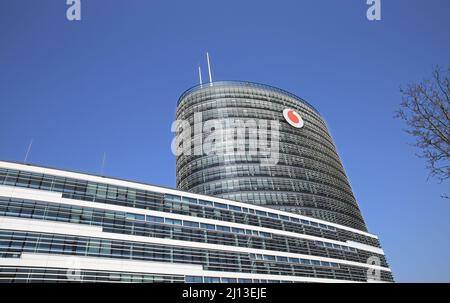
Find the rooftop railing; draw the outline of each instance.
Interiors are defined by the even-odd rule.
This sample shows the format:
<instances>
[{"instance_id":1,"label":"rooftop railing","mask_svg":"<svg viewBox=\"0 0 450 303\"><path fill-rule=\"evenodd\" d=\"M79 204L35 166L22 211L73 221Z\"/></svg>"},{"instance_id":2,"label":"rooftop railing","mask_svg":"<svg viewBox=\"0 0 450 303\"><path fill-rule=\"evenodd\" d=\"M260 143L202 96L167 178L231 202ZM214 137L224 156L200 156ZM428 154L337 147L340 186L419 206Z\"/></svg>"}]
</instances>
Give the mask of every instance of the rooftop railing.
<instances>
[{"instance_id":1,"label":"rooftop railing","mask_svg":"<svg viewBox=\"0 0 450 303\"><path fill-rule=\"evenodd\" d=\"M217 81L208 83L200 84L190 88L183 93L178 100L177 105L179 105L182 100L188 95L206 88L217 87L229 87L238 86L256 88L264 89L283 94L290 97L303 103L312 109L318 114L321 115L316 108L306 101L296 95L282 89L268 85L257 83L245 81Z\"/></svg>"}]
</instances>

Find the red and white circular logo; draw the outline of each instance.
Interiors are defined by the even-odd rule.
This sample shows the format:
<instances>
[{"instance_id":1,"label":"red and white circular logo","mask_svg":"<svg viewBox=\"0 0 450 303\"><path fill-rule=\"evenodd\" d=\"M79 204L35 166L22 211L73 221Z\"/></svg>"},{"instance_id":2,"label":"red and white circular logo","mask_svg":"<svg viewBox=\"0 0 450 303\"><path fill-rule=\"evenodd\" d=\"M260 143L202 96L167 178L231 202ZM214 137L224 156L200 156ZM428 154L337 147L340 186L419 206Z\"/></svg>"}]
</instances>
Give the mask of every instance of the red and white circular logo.
<instances>
[{"instance_id":1,"label":"red and white circular logo","mask_svg":"<svg viewBox=\"0 0 450 303\"><path fill-rule=\"evenodd\" d=\"M286 121L292 126L296 128L301 128L304 126L304 122L299 113L292 109L284 109L283 111L283 115Z\"/></svg>"}]
</instances>

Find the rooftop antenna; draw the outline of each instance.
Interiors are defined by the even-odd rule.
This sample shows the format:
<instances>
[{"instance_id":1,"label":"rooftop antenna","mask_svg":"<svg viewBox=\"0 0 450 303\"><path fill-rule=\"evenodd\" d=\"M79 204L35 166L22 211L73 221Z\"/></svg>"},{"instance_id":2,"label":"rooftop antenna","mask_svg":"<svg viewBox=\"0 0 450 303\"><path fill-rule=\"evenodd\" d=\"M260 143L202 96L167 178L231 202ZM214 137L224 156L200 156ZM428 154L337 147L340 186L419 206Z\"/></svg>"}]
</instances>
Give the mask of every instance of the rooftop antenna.
<instances>
[{"instance_id":1,"label":"rooftop antenna","mask_svg":"<svg viewBox=\"0 0 450 303\"><path fill-rule=\"evenodd\" d=\"M208 69L209 78L209 82L212 83L212 80L211 67L209 54L208 52L206 53L207 57Z\"/></svg>"},{"instance_id":2,"label":"rooftop antenna","mask_svg":"<svg viewBox=\"0 0 450 303\"><path fill-rule=\"evenodd\" d=\"M25 156L23 164L24 162L24 164L26 163L32 147L33 141L33 140L32 138L29 145Z\"/></svg>"},{"instance_id":3,"label":"rooftop antenna","mask_svg":"<svg viewBox=\"0 0 450 303\"><path fill-rule=\"evenodd\" d=\"M104 169L106 160L106 152L104 152L102 161L101 172L102 177L104 173Z\"/></svg>"},{"instance_id":4,"label":"rooftop antenna","mask_svg":"<svg viewBox=\"0 0 450 303\"><path fill-rule=\"evenodd\" d=\"M202 77L201 68L199 64L198 68L199 76L199 80L201 86L203 84L202 79Z\"/></svg>"}]
</instances>

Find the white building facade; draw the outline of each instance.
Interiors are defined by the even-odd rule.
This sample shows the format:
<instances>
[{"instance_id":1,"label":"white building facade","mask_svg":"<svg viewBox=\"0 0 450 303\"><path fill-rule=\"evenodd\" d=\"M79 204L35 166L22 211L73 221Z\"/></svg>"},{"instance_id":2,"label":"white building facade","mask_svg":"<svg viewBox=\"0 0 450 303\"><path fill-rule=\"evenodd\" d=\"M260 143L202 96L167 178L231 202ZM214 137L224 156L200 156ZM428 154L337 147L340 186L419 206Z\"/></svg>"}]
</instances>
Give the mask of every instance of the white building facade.
<instances>
[{"instance_id":1,"label":"white building facade","mask_svg":"<svg viewBox=\"0 0 450 303\"><path fill-rule=\"evenodd\" d=\"M245 282L362 282L373 281L392 282L393 278L377 236L364 231L310 217L259 206L140 183L62 170L0 161L0 282Z\"/></svg>"}]
</instances>

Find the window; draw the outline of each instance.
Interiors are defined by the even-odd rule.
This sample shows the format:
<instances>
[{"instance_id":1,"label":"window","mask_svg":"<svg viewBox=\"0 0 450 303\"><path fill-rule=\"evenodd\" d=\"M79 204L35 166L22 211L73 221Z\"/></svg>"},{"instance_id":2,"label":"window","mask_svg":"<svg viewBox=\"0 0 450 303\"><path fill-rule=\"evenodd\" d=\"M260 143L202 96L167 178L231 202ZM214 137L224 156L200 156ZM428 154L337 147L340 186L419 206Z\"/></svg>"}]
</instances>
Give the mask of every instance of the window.
<instances>
[{"instance_id":1,"label":"window","mask_svg":"<svg viewBox=\"0 0 450 303\"><path fill-rule=\"evenodd\" d=\"M311 260L311 262L313 265L320 266L321 265L321 261L315 260Z\"/></svg>"},{"instance_id":2,"label":"window","mask_svg":"<svg viewBox=\"0 0 450 303\"><path fill-rule=\"evenodd\" d=\"M98 184L97 187L97 197L102 198L106 198L107 190L107 185L105 184Z\"/></svg>"},{"instance_id":3,"label":"window","mask_svg":"<svg viewBox=\"0 0 450 303\"><path fill-rule=\"evenodd\" d=\"M88 248L88 253L93 254L98 254L100 249L100 242L101 241L93 239L95 240L90 240Z\"/></svg>"},{"instance_id":4,"label":"window","mask_svg":"<svg viewBox=\"0 0 450 303\"><path fill-rule=\"evenodd\" d=\"M220 208L226 209L228 208L226 204L214 202L214 206Z\"/></svg>"},{"instance_id":5,"label":"window","mask_svg":"<svg viewBox=\"0 0 450 303\"><path fill-rule=\"evenodd\" d=\"M265 255L263 256L264 260L271 261L275 261L275 256Z\"/></svg>"},{"instance_id":6,"label":"window","mask_svg":"<svg viewBox=\"0 0 450 303\"><path fill-rule=\"evenodd\" d=\"M153 216L147 215L146 217L146 221L151 222L162 223L164 222L164 218L162 217Z\"/></svg>"},{"instance_id":7,"label":"window","mask_svg":"<svg viewBox=\"0 0 450 303\"><path fill-rule=\"evenodd\" d=\"M136 213L135 218L136 220L140 220L145 221L145 215L137 214Z\"/></svg>"},{"instance_id":8,"label":"window","mask_svg":"<svg viewBox=\"0 0 450 303\"><path fill-rule=\"evenodd\" d=\"M198 228L199 227L199 223L197 222L188 221L184 220L183 223L184 226L193 227Z\"/></svg>"},{"instance_id":9,"label":"window","mask_svg":"<svg viewBox=\"0 0 450 303\"><path fill-rule=\"evenodd\" d=\"M213 203L210 201L202 200L198 200L198 203L201 205L209 206L213 206Z\"/></svg>"},{"instance_id":10,"label":"window","mask_svg":"<svg viewBox=\"0 0 450 303\"><path fill-rule=\"evenodd\" d=\"M218 277L204 277L204 283L220 283L220 278Z\"/></svg>"},{"instance_id":11,"label":"window","mask_svg":"<svg viewBox=\"0 0 450 303\"><path fill-rule=\"evenodd\" d=\"M289 221L289 217L288 216L280 215L280 219L284 220Z\"/></svg>"},{"instance_id":12,"label":"window","mask_svg":"<svg viewBox=\"0 0 450 303\"><path fill-rule=\"evenodd\" d=\"M237 211L241 211L242 209L242 208L237 206L229 205L229 209L232 210Z\"/></svg>"},{"instance_id":13,"label":"window","mask_svg":"<svg viewBox=\"0 0 450 303\"><path fill-rule=\"evenodd\" d=\"M110 255L111 251L111 241L103 240L101 246L101 248L100 253L104 255Z\"/></svg>"},{"instance_id":14,"label":"window","mask_svg":"<svg viewBox=\"0 0 450 303\"><path fill-rule=\"evenodd\" d=\"M278 262L287 262L288 260L288 258L286 257L277 256L276 258Z\"/></svg>"},{"instance_id":15,"label":"window","mask_svg":"<svg viewBox=\"0 0 450 303\"><path fill-rule=\"evenodd\" d=\"M263 255L261 254L250 254L250 258L253 259L259 260L263 260Z\"/></svg>"},{"instance_id":16,"label":"window","mask_svg":"<svg viewBox=\"0 0 450 303\"><path fill-rule=\"evenodd\" d=\"M181 210L182 206L182 205L181 203L173 202L172 201L172 206L173 210L179 210L177 211Z\"/></svg>"},{"instance_id":17,"label":"window","mask_svg":"<svg viewBox=\"0 0 450 303\"><path fill-rule=\"evenodd\" d=\"M126 189L122 188L119 188L118 190L118 194L117 199L122 201L126 200Z\"/></svg>"},{"instance_id":18,"label":"window","mask_svg":"<svg viewBox=\"0 0 450 303\"><path fill-rule=\"evenodd\" d=\"M209 230L215 230L215 225L211 224L201 223L200 226L201 228Z\"/></svg>"},{"instance_id":19,"label":"window","mask_svg":"<svg viewBox=\"0 0 450 303\"><path fill-rule=\"evenodd\" d=\"M244 229L238 228L232 228L232 232L240 234L245 234L245 233Z\"/></svg>"},{"instance_id":20,"label":"window","mask_svg":"<svg viewBox=\"0 0 450 303\"><path fill-rule=\"evenodd\" d=\"M267 212L263 211L256 210L256 214L262 216L267 216Z\"/></svg>"},{"instance_id":21,"label":"window","mask_svg":"<svg viewBox=\"0 0 450 303\"><path fill-rule=\"evenodd\" d=\"M271 236L271 234L269 233L260 231L260 233L259 231L260 236L268 238L272 237Z\"/></svg>"},{"instance_id":22,"label":"window","mask_svg":"<svg viewBox=\"0 0 450 303\"><path fill-rule=\"evenodd\" d=\"M203 278L202 277L190 276L186 276L185 279L186 283L201 283L203 282Z\"/></svg>"},{"instance_id":23,"label":"window","mask_svg":"<svg viewBox=\"0 0 450 303\"><path fill-rule=\"evenodd\" d=\"M175 219L165 218L165 223L168 224L178 225L180 226L182 225L182 221L177 219Z\"/></svg>"},{"instance_id":24,"label":"window","mask_svg":"<svg viewBox=\"0 0 450 303\"><path fill-rule=\"evenodd\" d=\"M131 201L135 201L136 199L136 190L128 189L127 195L127 199Z\"/></svg>"},{"instance_id":25,"label":"window","mask_svg":"<svg viewBox=\"0 0 450 303\"><path fill-rule=\"evenodd\" d=\"M181 197L180 196L165 194L165 198L166 200L177 201L181 201Z\"/></svg>"},{"instance_id":26,"label":"window","mask_svg":"<svg viewBox=\"0 0 450 303\"><path fill-rule=\"evenodd\" d=\"M89 182L87 186L86 194L90 196L95 196L96 194L97 185L94 183Z\"/></svg>"},{"instance_id":27,"label":"window","mask_svg":"<svg viewBox=\"0 0 450 303\"><path fill-rule=\"evenodd\" d=\"M231 231L231 228L226 226L222 226L218 225L217 228L217 230L229 232Z\"/></svg>"},{"instance_id":28,"label":"window","mask_svg":"<svg viewBox=\"0 0 450 303\"><path fill-rule=\"evenodd\" d=\"M183 196L182 200L189 203L197 204L197 199L194 198L184 197Z\"/></svg>"},{"instance_id":29,"label":"window","mask_svg":"<svg viewBox=\"0 0 450 303\"><path fill-rule=\"evenodd\" d=\"M126 217L127 219L136 220L145 220L145 215L138 214L128 213L127 212Z\"/></svg>"},{"instance_id":30,"label":"window","mask_svg":"<svg viewBox=\"0 0 450 303\"><path fill-rule=\"evenodd\" d=\"M111 186L109 186L107 193L107 198L110 199L116 199L118 194L118 190L117 187Z\"/></svg>"}]
</instances>

